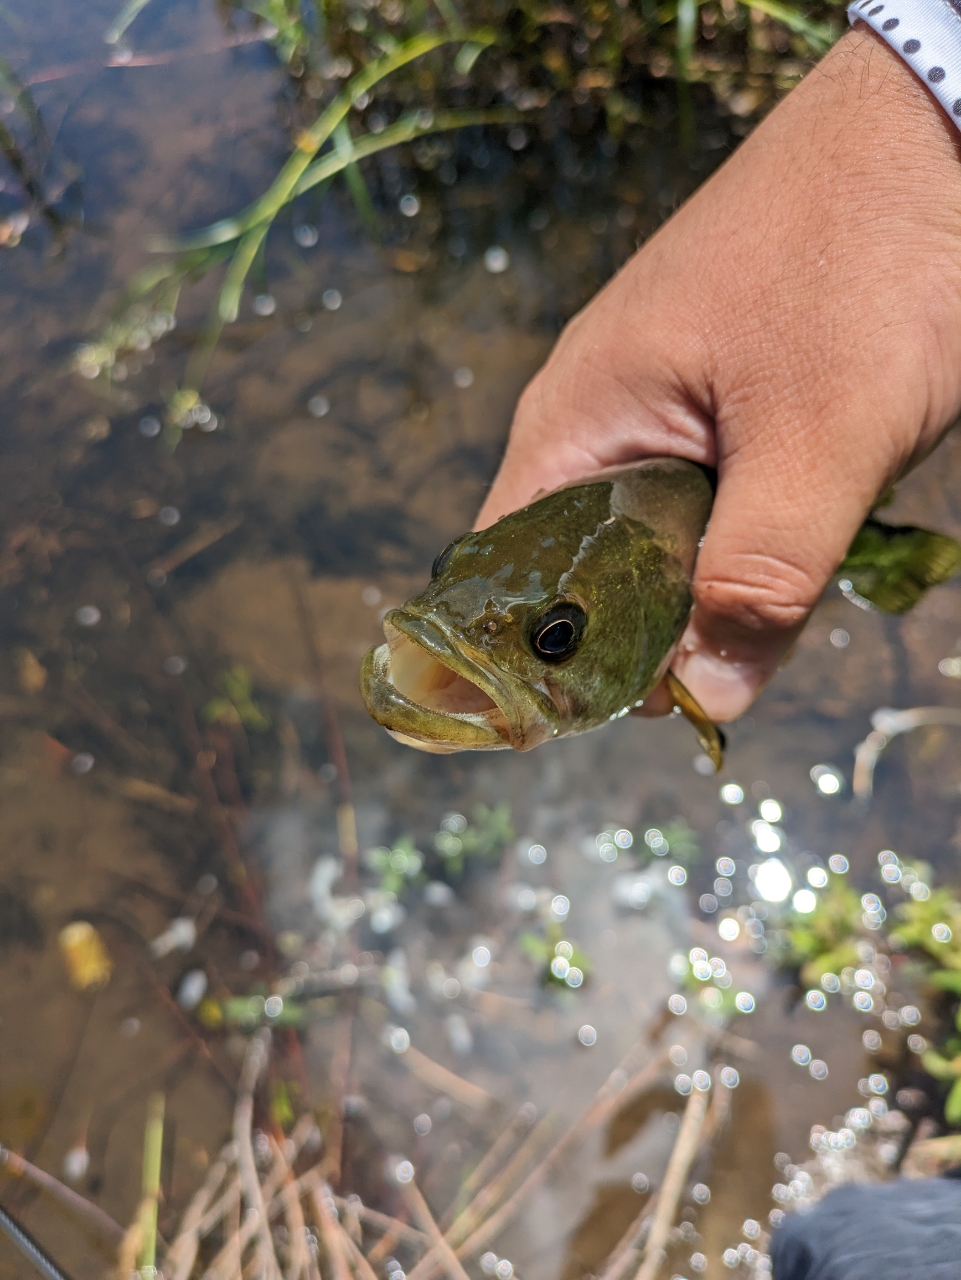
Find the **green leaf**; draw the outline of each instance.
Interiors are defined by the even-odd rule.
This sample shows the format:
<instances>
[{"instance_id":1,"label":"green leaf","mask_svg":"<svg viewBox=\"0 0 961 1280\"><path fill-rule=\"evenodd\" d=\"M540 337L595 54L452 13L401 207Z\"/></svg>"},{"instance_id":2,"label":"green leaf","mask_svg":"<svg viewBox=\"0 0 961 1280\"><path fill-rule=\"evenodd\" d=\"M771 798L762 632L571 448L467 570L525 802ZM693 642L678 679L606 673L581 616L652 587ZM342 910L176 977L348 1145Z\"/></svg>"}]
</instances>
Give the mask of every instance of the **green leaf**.
<instances>
[{"instance_id":1,"label":"green leaf","mask_svg":"<svg viewBox=\"0 0 961 1280\"><path fill-rule=\"evenodd\" d=\"M698 14L698 0L678 0L676 31L678 68L682 78L687 79L695 38Z\"/></svg>"},{"instance_id":2,"label":"green leaf","mask_svg":"<svg viewBox=\"0 0 961 1280\"><path fill-rule=\"evenodd\" d=\"M463 23L454 5L451 0L433 0L437 10L448 29L452 31L458 31L463 29Z\"/></svg>"},{"instance_id":3,"label":"green leaf","mask_svg":"<svg viewBox=\"0 0 961 1280\"><path fill-rule=\"evenodd\" d=\"M938 989L961 995L961 971L949 970L938 970L928 975L928 982Z\"/></svg>"},{"instance_id":4,"label":"green leaf","mask_svg":"<svg viewBox=\"0 0 961 1280\"><path fill-rule=\"evenodd\" d=\"M371 63L350 79L344 89L329 104L310 128L306 129L297 140L297 147L267 191L236 217L218 222L200 231L177 240L154 240L149 243L154 251L167 252L208 247L234 239L265 223L269 225L283 206L302 190L301 180L317 153L332 136L337 126L347 115L355 100L397 69L446 44L464 39L464 34L425 32L401 44L395 52ZM496 38L493 32L471 32L471 39L483 45L493 43Z\"/></svg>"},{"instance_id":5,"label":"green leaf","mask_svg":"<svg viewBox=\"0 0 961 1280\"><path fill-rule=\"evenodd\" d=\"M223 323L233 323L237 319L240 301L245 281L269 229L270 223L266 221L254 227L243 236L229 265L218 299L218 314Z\"/></svg>"},{"instance_id":6,"label":"green leaf","mask_svg":"<svg viewBox=\"0 0 961 1280\"><path fill-rule=\"evenodd\" d=\"M114 21L105 33L103 39L106 44L117 44L123 34L149 2L149 0L128 0L118 14Z\"/></svg>"},{"instance_id":7,"label":"green leaf","mask_svg":"<svg viewBox=\"0 0 961 1280\"><path fill-rule=\"evenodd\" d=\"M945 1058L935 1051L930 1050L921 1055L921 1062L925 1071L934 1078L942 1081L953 1080L958 1077L958 1073L955 1069L953 1062Z\"/></svg>"},{"instance_id":8,"label":"green leaf","mask_svg":"<svg viewBox=\"0 0 961 1280\"><path fill-rule=\"evenodd\" d=\"M485 110L471 110L438 112L420 111L409 113L377 135L365 134L353 139L352 150L353 160L359 160L428 133L439 132L483 124L508 124L522 118L514 108L493 108ZM292 194L292 199L342 171L347 163L342 156L332 152L315 161L304 172Z\"/></svg>"},{"instance_id":9,"label":"green leaf","mask_svg":"<svg viewBox=\"0 0 961 1280\"><path fill-rule=\"evenodd\" d=\"M343 119L334 132L335 152L345 161L344 174L349 191L359 214L369 234L376 239L380 236L377 215L362 173L356 161L353 148L353 141L347 121Z\"/></svg>"},{"instance_id":10,"label":"green leaf","mask_svg":"<svg viewBox=\"0 0 961 1280\"><path fill-rule=\"evenodd\" d=\"M961 1077L959 1077L952 1087L945 1102L944 1115L947 1122L952 1125L961 1125Z\"/></svg>"},{"instance_id":11,"label":"green leaf","mask_svg":"<svg viewBox=\"0 0 961 1280\"><path fill-rule=\"evenodd\" d=\"M938 585L961 570L961 546L950 537L913 526L892 526L869 518L857 533L838 571L848 575L856 592L883 611L896 614L908 612L932 586Z\"/></svg>"},{"instance_id":12,"label":"green leaf","mask_svg":"<svg viewBox=\"0 0 961 1280\"><path fill-rule=\"evenodd\" d=\"M454 66L458 75L465 76L469 75L480 55L488 45L475 42L468 42L463 45L456 55Z\"/></svg>"},{"instance_id":13,"label":"green leaf","mask_svg":"<svg viewBox=\"0 0 961 1280\"><path fill-rule=\"evenodd\" d=\"M760 11L805 38L814 50L824 53L838 38L838 31L830 24L813 22L798 10L777 0L740 0L746 7Z\"/></svg>"}]
</instances>

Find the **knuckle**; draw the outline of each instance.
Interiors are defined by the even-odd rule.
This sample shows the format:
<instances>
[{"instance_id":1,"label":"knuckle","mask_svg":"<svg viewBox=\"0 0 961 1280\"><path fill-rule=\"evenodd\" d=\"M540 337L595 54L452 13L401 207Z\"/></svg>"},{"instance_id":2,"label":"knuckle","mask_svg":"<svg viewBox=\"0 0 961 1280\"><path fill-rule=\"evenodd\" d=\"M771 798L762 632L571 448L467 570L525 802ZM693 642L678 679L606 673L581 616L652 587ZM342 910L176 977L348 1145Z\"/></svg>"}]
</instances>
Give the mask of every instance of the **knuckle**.
<instances>
[{"instance_id":1,"label":"knuckle","mask_svg":"<svg viewBox=\"0 0 961 1280\"><path fill-rule=\"evenodd\" d=\"M693 589L697 608L742 627L746 632L786 632L799 628L817 602L824 586L810 571L786 558L766 554L754 556L738 567L740 571L695 578Z\"/></svg>"}]
</instances>

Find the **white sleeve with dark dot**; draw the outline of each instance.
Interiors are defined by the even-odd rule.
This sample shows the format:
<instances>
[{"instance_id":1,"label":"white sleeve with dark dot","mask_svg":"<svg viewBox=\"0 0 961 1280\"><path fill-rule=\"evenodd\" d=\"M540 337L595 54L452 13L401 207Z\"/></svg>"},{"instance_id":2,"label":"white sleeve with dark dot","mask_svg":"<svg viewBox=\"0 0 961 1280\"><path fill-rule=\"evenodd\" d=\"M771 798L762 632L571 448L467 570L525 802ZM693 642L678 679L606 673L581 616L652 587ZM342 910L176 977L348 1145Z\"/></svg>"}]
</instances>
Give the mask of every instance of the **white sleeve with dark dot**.
<instances>
[{"instance_id":1,"label":"white sleeve with dark dot","mask_svg":"<svg viewBox=\"0 0 961 1280\"><path fill-rule=\"evenodd\" d=\"M847 9L850 23L861 20L874 29L906 62L944 108L957 126L961 130L961 0L854 0Z\"/></svg>"}]
</instances>

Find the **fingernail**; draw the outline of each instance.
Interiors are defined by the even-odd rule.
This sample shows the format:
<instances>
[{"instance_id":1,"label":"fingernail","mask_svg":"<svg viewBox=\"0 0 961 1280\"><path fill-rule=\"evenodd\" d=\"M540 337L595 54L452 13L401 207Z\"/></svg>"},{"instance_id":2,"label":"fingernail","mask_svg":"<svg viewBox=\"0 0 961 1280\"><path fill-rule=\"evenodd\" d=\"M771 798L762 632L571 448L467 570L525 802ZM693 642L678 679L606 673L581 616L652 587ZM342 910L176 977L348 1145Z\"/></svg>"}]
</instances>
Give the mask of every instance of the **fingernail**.
<instances>
[{"instance_id":1,"label":"fingernail","mask_svg":"<svg viewBox=\"0 0 961 1280\"><path fill-rule=\"evenodd\" d=\"M698 702L710 719L716 722L724 722L735 719L747 710L771 674L763 664L750 661L734 661L699 646L694 648L681 648L672 664L672 669Z\"/></svg>"}]
</instances>

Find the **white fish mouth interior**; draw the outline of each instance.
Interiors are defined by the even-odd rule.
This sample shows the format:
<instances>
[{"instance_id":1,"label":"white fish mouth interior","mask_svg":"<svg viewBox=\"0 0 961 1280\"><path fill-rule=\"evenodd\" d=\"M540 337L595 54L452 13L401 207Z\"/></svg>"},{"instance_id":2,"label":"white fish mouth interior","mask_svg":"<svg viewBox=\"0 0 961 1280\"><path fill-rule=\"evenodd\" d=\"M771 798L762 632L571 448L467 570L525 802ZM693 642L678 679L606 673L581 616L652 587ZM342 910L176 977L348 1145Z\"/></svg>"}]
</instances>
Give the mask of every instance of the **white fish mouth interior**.
<instances>
[{"instance_id":1,"label":"white fish mouth interior","mask_svg":"<svg viewBox=\"0 0 961 1280\"><path fill-rule=\"evenodd\" d=\"M429 710L451 715L479 715L498 720L502 715L497 705L479 686L440 662L419 645L396 630L389 640L390 656L388 670L390 683L408 700Z\"/></svg>"}]
</instances>

